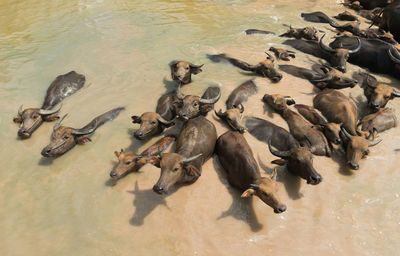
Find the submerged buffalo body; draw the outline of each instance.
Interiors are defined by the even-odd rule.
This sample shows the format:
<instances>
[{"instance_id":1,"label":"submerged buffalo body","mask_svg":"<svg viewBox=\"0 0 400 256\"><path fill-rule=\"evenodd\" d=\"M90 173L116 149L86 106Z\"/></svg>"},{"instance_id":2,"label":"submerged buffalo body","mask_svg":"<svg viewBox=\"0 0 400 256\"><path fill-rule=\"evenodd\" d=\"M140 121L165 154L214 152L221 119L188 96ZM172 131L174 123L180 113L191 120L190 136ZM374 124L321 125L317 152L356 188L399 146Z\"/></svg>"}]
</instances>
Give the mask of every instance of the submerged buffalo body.
<instances>
[{"instance_id":1,"label":"submerged buffalo body","mask_svg":"<svg viewBox=\"0 0 400 256\"><path fill-rule=\"evenodd\" d=\"M276 172L269 178L261 176L257 162L254 158L253 153L244 136L237 132L229 131L219 137L216 144L216 153L223 168L227 173L227 177L230 184L243 192L242 197L249 197L253 195L257 196L265 203L274 209L274 213L281 213L286 210L286 206L282 204L278 196L278 187L275 180L276 176Z\"/></svg>"},{"instance_id":2,"label":"submerged buffalo body","mask_svg":"<svg viewBox=\"0 0 400 256\"><path fill-rule=\"evenodd\" d=\"M249 80L241 84L231 92L231 93L226 101L226 105L227 109L236 108L240 106L238 105L245 103L248 99L248 97L252 96L258 92L258 88L256 84L255 84L253 80Z\"/></svg>"},{"instance_id":3,"label":"submerged buffalo body","mask_svg":"<svg viewBox=\"0 0 400 256\"><path fill-rule=\"evenodd\" d=\"M200 177L202 170L202 166L207 159L209 159L213 153L217 137L215 126L203 116L199 116L186 122L180 133L176 143L176 153L162 153L160 162L161 172L160 177L156 184L154 185L153 190L159 194L166 193L170 187L176 183L181 183L194 182Z\"/></svg>"},{"instance_id":4,"label":"submerged buffalo body","mask_svg":"<svg viewBox=\"0 0 400 256\"><path fill-rule=\"evenodd\" d=\"M61 123L66 116L66 115L61 119L57 123L53 128L53 132L51 136L51 140L49 144L45 147L43 149L41 153L43 157L57 157L62 155L71 149L77 144L83 144L91 140L85 136L91 134L99 127L108 121L115 119L124 108L120 107L109 111L95 118L87 125L80 129L75 129L70 127L62 126L61 127Z\"/></svg>"},{"instance_id":5,"label":"submerged buffalo body","mask_svg":"<svg viewBox=\"0 0 400 256\"><path fill-rule=\"evenodd\" d=\"M61 106L54 107L63 101L67 97L73 94L84 86L85 80L85 76L79 74L74 71L69 72L69 73L59 76L52 82L47 91L44 102L41 108L30 108L22 110L22 104L18 111L18 116L13 119L13 122L20 123L20 127L18 131L18 136L23 139L28 138L32 135L35 130L45 121L53 121L59 118L56 114L60 110Z\"/></svg>"}]
</instances>

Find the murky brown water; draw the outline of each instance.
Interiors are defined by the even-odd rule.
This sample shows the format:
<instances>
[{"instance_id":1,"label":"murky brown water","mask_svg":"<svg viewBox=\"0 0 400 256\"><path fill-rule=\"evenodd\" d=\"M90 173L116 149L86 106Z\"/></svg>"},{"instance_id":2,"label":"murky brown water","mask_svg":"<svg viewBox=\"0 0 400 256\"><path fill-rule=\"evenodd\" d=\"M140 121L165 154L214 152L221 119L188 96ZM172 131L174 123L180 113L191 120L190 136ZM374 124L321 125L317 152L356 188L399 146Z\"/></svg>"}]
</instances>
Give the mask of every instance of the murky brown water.
<instances>
[{"instance_id":1,"label":"murky brown water","mask_svg":"<svg viewBox=\"0 0 400 256\"><path fill-rule=\"evenodd\" d=\"M248 200L241 199L238 191L230 188L215 159L211 159L204 165L201 179L189 186L184 186L167 196L156 195L151 189L159 176L159 169L146 165L140 173L128 175L114 186L109 186L108 177L116 159L113 152L121 148L142 149L156 140L143 144L131 138L135 127L130 123L130 115L154 110L157 98L171 87L162 81L169 80L168 62L174 59L182 59L205 65L202 73L194 77L194 82L182 89L184 93L201 94L209 84L220 84L223 94L215 108L222 107L231 90L250 77L228 65L215 64L206 59L205 54L222 52L255 63L264 58L264 50L284 39L274 36L246 36L243 31L249 28L272 30L281 33L287 29L282 23L302 26L308 24L300 19L300 12L323 9L329 16L344 9L333 0L275 1L92 1L4 1L0 2L0 93L2 110L0 116L1 163L0 174L0 247L2 255L269 255L395 255L400 253L400 198L398 165L400 136L398 127L380 135L384 141L372 149L367 159L362 160L359 171L349 172L342 167L343 157L337 154L334 158L315 157L315 166L325 179L317 186L311 186L290 176L281 167L278 178L281 184L280 195L288 208L285 213L278 215L256 198ZM95 116L117 106L126 106L127 110L114 121L103 126L92 137L92 143L77 147L62 157L51 162L42 160L40 151L48 142L53 123L46 123L28 140L21 141L16 138L17 126L11 121L21 103L28 107L40 106L48 86L55 77L71 70L85 74L89 85L65 101L61 113L70 113L64 124L80 128ZM245 115L263 117L285 127L286 123L276 114L265 113L261 97L265 92L292 95L298 103L312 104L313 86L302 80L285 74L280 84L272 84L266 79L256 78L261 91L245 104ZM273 158L265 144L245 134L258 160L270 169ZM299 53L292 64L310 66L314 58ZM361 88L344 90L366 105ZM227 129L212 113L207 117L215 123L220 135ZM400 100L393 100L388 105L397 110L400 105ZM316 25L326 31L328 25ZM352 65L350 71L360 70Z\"/></svg>"}]
</instances>

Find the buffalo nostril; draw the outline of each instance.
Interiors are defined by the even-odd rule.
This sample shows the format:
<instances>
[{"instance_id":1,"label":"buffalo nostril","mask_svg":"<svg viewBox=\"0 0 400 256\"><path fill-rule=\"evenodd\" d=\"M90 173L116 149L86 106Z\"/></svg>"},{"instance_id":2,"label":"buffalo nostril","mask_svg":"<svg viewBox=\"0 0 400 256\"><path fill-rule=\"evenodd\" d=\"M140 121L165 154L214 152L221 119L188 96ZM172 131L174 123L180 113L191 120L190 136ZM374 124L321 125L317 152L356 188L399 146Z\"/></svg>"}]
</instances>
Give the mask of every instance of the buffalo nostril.
<instances>
[{"instance_id":1,"label":"buffalo nostril","mask_svg":"<svg viewBox=\"0 0 400 256\"><path fill-rule=\"evenodd\" d=\"M335 138L335 144L340 144L341 143L341 139L337 138L336 140Z\"/></svg>"},{"instance_id":2,"label":"buffalo nostril","mask_svg":"<svg viewBox=\"0 0 400 256\"><path fill-rule=\"evenodd\" d=\"M244 133L245 131L246 130L242 127L237 130L241 133Z\"/></svg>"},{"instance_id":3,"label":"buffalo nostril","mask_svg":"<svg viewBox=\"0 0 400 256\"><path fill-rule=\"evenodd\" d=\"M51 151L52 150L48 148L44 148L41 153L42 156L47 157L50 155Z\"/></svg>"},{"instance_id":4,"label":"buffalo nostril","mask_svg":"<svg viewBox=\"0 0 400 256\"><path fill-rule=\"evenodd\" d=\"M154 191L159 194L163 194L162 193L164 189L157 185L154 185L153 187L153 191Z\"/></svg>"},{"instance_id":5,"label":"buffalo nostril","mask_svg":"<svg viewBox=\"0 0 400 256\"><path fill-rule=\"evenodd\" d=\"M359 169L359 165L356 163L350 162L348 163L351 169L358 170Z\"/></svg>"},{"instance_id":6,"label":"buffalo nostril","mask_svg":"<svg viewBox=\"0 0 400 256\"><path fill-rule=\"evenodd\" d=\"M110 175L110 177L116 177L117 175L117 173L113 172L111 172Z\"/></svg>"},{"instance_id":7,"label":"buffalo nostril","mask_svg":"<svg viewBox=\"0 0 400 256\"><path fill-rule=\"evenodd\" d=\"M278 210L281 214L283 212L286 211L286 209L287 209L285 205L283 205L279 207Z\"/></svg>"},{"instance_id":8,"label":"buffalo nostril","mask_svg":"<svg viewBox=\"0 0 400 256\"><path fill-rule=\"evenodd\" d=\"M346 68L343 66L339 66L337 69L342 72L345 73L346 72Z\"/></svg>"},{"instance_id":9,"label":"buffalo nostril","mask_svg":"<svg viewBox=\"0 0 400 256\"><path fill-rule=\"evenodd\" d=\"M370 105L374 108L379 108L379 104L375 103L373 103Z\"/></svg>"}]
</instances>

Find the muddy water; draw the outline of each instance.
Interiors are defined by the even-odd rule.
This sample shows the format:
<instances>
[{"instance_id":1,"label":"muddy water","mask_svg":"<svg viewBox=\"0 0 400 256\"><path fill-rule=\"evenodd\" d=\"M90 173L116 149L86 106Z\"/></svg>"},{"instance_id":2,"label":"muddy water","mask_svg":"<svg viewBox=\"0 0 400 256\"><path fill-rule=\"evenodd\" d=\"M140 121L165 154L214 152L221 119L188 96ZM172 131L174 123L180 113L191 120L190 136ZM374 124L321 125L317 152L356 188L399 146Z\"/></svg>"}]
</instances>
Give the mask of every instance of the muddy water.
<instances>
[{"instance_id":1,"label":"muddy water","mask_svg":"<svg viewBox=\"0 0 400 256\"><path fill-rule=\"evenodd\" d=\"M167 63L174 59L182 59L205 65L202 73L194 77L194 82L181 90L185 93L200 94L211 84L221 85L223 96L215 108L224 108L223 102L237 85L252 77L228 65L210 63L204 54L225 52L254 64L264 58L264 50L282 41L280 37L259 35L247 36L242 32L250 27L283 33L286 29L281 23L303 26L307 24L298 17L301 11L324 10L329 16L344 9L333 0L279 1L51 1L36 0L27 2L17 1L3 1L0 5L0 103L2 110L0 116L1 163L0 174L0 248L3 255L289 255L395 255L399 254L400 200L398 163L400 135L398 127L380 135L384 141L372 149L370 155L360 163L360 171L349 171L342 164L344 157L336 153L333 158L315 157L315 166L325 180L317 186L310 186L288 174L284 168L279 168L280 195L288 210L278 215L256 198L245 200L240 198L240 193L230 187L216 159L211 159L204 165L202 177L193 185L179 187L166 196L157 195L151 189L159 176L159 169L147 165L139 173L131 174L114 185L107 178L115 162L114 150L122 148L142 150L153 141L141 143L133 139L132 134L137 127L130 123L130 115L154 110L157 98L166 91L172 90ZM64 124L80 128L95 116L117 106L126 106L126 110L114 121L98 129L88 144L77 147L60 158L50 161L41 158L40 151L48 142L53 123L46 123L28 140L21 141L16 138L17 126L11 121L21 103L28 107L40 106L48 85L56 76L72 70L85 74L88 86L65 101L61 113L70 113ZM312 86L303 80L285 74L279 85L260 78L255 79L261 91L245 104L245 115L263 117L287 128L283 120L264 106L260 100L264 93L281 93L293 96L298 103L311 104L315 92ZM265 144L246 134L264 175L268 175L273 158ZM309 66L317 59L299 53L293 65ZM365 106L365 99L360 88L343 90ZM228 129L210 113L207 117L216 124L219 135ZM400 100L392 100L388 106L399 109ZM379 77L388 83L397 84L389 78ZM317 25L320 29L328 31L327 25ZM350 72L360 69L350 65Z\"/></svg>"}]
</instances>

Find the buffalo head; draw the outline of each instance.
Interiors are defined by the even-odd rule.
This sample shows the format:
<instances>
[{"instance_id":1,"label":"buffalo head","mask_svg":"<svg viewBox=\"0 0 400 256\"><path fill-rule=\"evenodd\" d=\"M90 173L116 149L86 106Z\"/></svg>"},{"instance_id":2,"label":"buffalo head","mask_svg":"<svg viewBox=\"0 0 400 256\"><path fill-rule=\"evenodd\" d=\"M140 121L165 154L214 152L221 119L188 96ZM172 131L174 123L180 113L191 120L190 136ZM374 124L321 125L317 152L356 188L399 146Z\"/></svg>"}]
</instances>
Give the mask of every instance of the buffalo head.
<instances>
[{"instance_id":1,"label":"buffalo head","mask_svg":"<svg viewBox=\"0 0 400 256\"><path fill-rule=\"evenodd\" d=\"M138 169L142 166L147 163L146 159L145 159L141 156L136 154L136 153L130 151L126 152L125 153L123 149L122 148L120 152L116 151L114 152L119 161L117 166L110 172L110 177L114 179L117 179L124 176L129 173L132 172L138 171Z\"/></svg>"},{"instance_id":2,"label":"buffalo head","mask_svg":"<svg viewBox=\"0 0 400 256\"><path fill-rule=\"evenodd\" d=\"M296 104L295 103L295 101L289 96L284 96L279 94L275 94L269 95L270 94L265 94L263 97L263 101L266 103L276 111L279 113L280 113L286 109L288 105Z\"/></svg>"},{"instance_id":3,"label":"buffalo head","mask_svg":"<svg viewBox=\"0 0 400 256\"><path fill-rule=\"evenodd\" d=\"M166 193L170 187L176 183L188 180L188 178L192 180L196 180L201 174L200 170L199 170L193 165L189 163L202 155L200 154L192 157L186 158L179 154L175 153L163 153L161 157L160 165L161 171L160 177L156 184L153 186L153 190L157 193L161 194Z\"/></svg>"},{"instance_id":4,"label":"buffalo head","mask_svg":"<svg viewBox=\"0 0 400 256\"><path fill-rule=\"evenodd\" d=\"M279 82L282 78L282 74L279 73L275 68L274 64L275 60L273 56L266 52L267 56L267 58L256 65L252 66L253 71L262 76L270 78L273 82Z\"/></svg>"},{"instance_id":5,"label":"buffalo head","mask_svg":"<svg viewBox=\"0 0 400 256\"><path fill-rule=\"evenodd\" d=\"M282 204L278 196L278 185L276 181L276 177L277 173L275 168L273 173L272 173L271 177L267 178L268 177L262 177L256 180L254 184L250 184L250 187L242 193L241 198L249 197L255 195L261 199L265 203L274 209L274 213L283 213L286 209L286 205Z\"/></svg>"},{"instance_id":6,"label":"buffalo head","mask_svg":"<svg viewBox=\"0 0 400 256\"><path fill-rule=\"evenodd\" d=\"M138 139L142 140L150 137L157 134L161 133L164 129L165 127L169 127L175 123L172 121L168 121L161 117L158 113L152 112L144 112L140 117L138 116L132 116L132 122L134 123L138 123L140 124L140 128L134 133L134 136Z\"/></svg>"},{"instance_id":7,"label":"buffalo head","mask_svg":"<svg viewBox=\"0 0 400 256\"><path fill-rule=\"evenodd\" d=\"M311 82L316 83L318 87L322 89L325 88L340 89L349 87L353 88L358 82L359 81L344 76L341 72L334 68L332 68L324 66L322 69L324 71L325 75L321 78L315 78L311 79Z\"/></svg>"},{"instance_id":8,"label":"buffalo head","mask_svg":"<svg viewBox=\"0 0 400 256\"><path fill-rule=\"evenodd\" d=\"M242 123L242 114L244 110L244 108L242 104L241 105L240 103L238 108L232 108L227 110L223 113L221 109L217 112L215 110L215 114L220 118L224 120L235 130L243 134L246 130L245 126Z\"/></svg>"},{"instance_id":9,"label":"buffalo head","mask_svg":"<svg viewBox=\"0 0 400 256\"><path fill-rule=\"evenodd\" d=\"M277 149L272 146L269 140L269 149L272 154L283 159L285 161L272 161L275 163L282 164L286 164L288 171L296 175L297 175L306 180L308 184L316 185L320 183L322 179L321 175L317 173L313 166L312 153L308 147L304 147L292 148L291 150L283 151Z\"/></svg>"},{"instance_id":10,"label":"buffalo head","mask_svg":"<svg viewBox=\"0 0 400 256\"><path fill-rule=\"evenodd\" d=\"M203 71L202 70L201 67L205 64L201 65L195 65L191 63L184 61L173 61L169 63L169 64L171 72L171 76L174 81L176 81L181 84L187 84L191 82L191 75L193 74L195 75Z\"/></svg>"},{"instance_id":11,"label":"buffalo head","mask_svg":"<svg viewBox=\"0 0 400 256\"><path fill-rule=\"evenodd\" d=\"M325 33L321 38L319 42L320 48L331 54L330 62L332 66L342 72L346 72L346 63L350 55L358 52L361 48L361 42L359 38L357 36L357 40L358 44L356 48L352 50L347 49L343 48L332 49L332 48L324 44L322 41L325 35Z\"/></svg>"},{"instance_id":12,"label":"buffalo head","mask_svg":"<svg viewBox=\"0 0 400 256\"><path fill-rule=\"evenodd\" d=\"M366 157L369 153L369 147L375 146L376 145L382 141L383 140L370 141L367 139L361 136L353 136L347 132L343 127L342 130L343 134L349 139L346 152L347 163L351 169L358 170L359 166L358 161L359 163L360 159Z\"/></svg>"},{"instance_id":13,"label":"buffalo head","mask_svg":"<svg viewBox=\"0 0 400 256\"><path fill-rule=\"evenodd\" d=\"M198 116L202 114L205 114L211 110L213 104L217 102L221 96L221 93L219 89L218 95L213 98L209 99L204 99L199 96L189 95L185 95L180 92L180 87L178 87L177 94L178 101L174 103L177 108L177 117L186 121L190 119Z\"/></svg>"},{"instance_id":14,"label":"buffalo head","mask_svg":"<svg viewBox=\"0 0 400 256\"><path fill-rule=\"evenodd\" d=\"M56 114L61 108L61 104L58 108L50 110L46 110L37 108L30 108L23 110L22 109L23 106L21 105L18 111L18 116L13 119L14 123L20 123L20 127L18 131L18 136L23 139L29 138L36 129L45 121L53 121L59 118Z\"/></svg>"},{"instance_id":15,"label":"buffalo head","mask_svg":"<svg viewBox=\"0 0 400 256\"><path fill-rule=\"evenodd\" d=\"M400 97L400 93L396 91L393 87L383 84L377 82L377 80L368 74L365 80L366 85L364 89L364 93L366 96L368 100L368 104L373 110L377 111L381 108L385 107L389 100L393 99L395 97Z\"/></svg>"}]
</instances>

